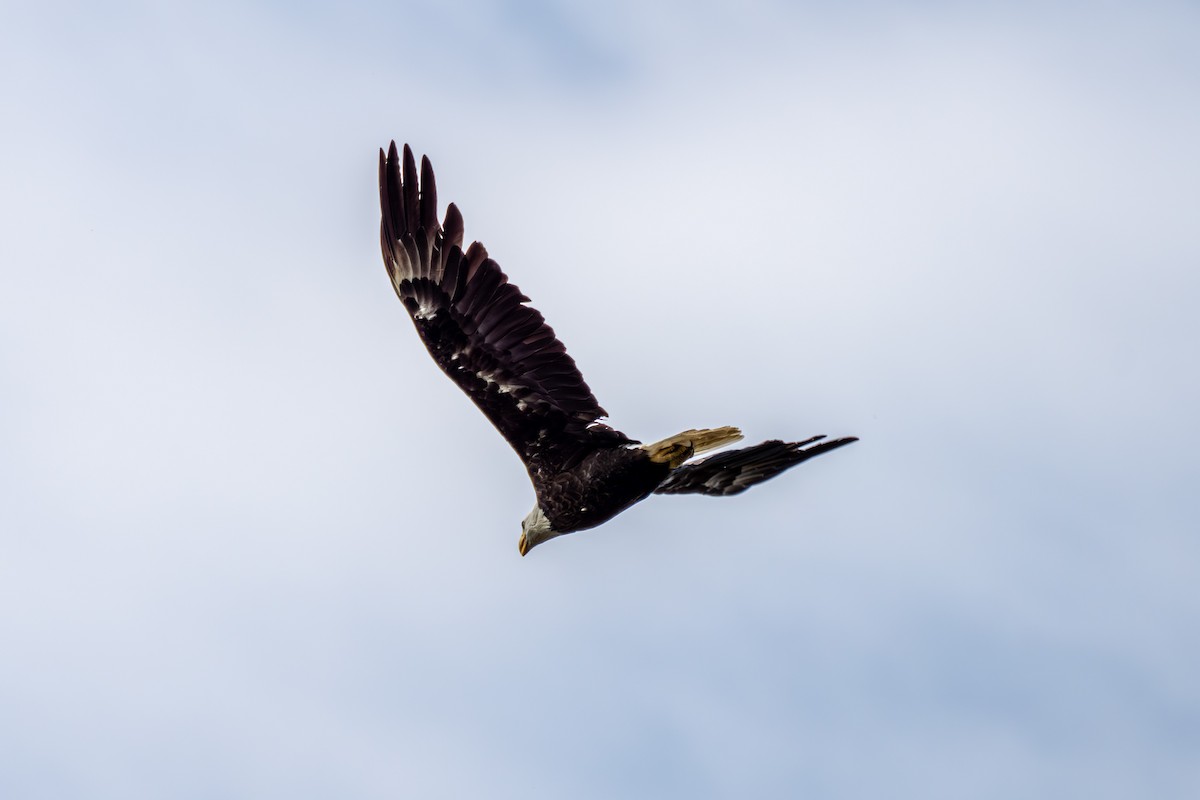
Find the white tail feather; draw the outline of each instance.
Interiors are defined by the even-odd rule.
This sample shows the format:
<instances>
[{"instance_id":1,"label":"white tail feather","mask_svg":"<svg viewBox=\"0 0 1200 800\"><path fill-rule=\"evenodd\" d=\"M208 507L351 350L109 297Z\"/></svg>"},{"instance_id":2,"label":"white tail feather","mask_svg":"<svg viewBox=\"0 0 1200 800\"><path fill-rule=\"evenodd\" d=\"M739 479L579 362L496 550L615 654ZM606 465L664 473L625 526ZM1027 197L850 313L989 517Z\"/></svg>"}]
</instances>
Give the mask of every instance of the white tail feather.
<instances>
[{"instance_id":1,"label":"white tail feather","mask_svg":"<svg viewBox=\"0 0 1200 800\"><path fill-rule=\"evenodd\" d=\"M695 455L709 451L744 438L738 428L729 426L712 429L692 429L652 444L643 445L642 449L648 453L650 460L659 463L668 463L673 470Z\"/></svg>"}]
</instances>

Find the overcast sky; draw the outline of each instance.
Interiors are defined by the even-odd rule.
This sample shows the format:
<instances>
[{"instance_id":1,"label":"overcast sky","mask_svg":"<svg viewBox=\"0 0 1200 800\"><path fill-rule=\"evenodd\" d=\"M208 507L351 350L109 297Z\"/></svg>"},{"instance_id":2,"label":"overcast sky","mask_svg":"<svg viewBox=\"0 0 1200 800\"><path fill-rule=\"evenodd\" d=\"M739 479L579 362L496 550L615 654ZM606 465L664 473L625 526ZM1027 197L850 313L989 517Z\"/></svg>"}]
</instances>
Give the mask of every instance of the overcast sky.
<instances>
[{"instance_id":1,"label":"overcast sky","mask_svg":"<svg viewBox=\"0 0 1200 800\"><path fill-rule=\"evenodd\" d=\"M412 3L15 3L0 12L0 790L3 798L997 798L1189 798L1200 796L1200 377L1200 48L1200 11L1194 3L895 3L495 2ZM515 544L533 493L514 453L427 357L390 287L378 251L377 150L394 137L433 159L441 193L560 334L618 429L647 440L697 426L740 425L750 440L857 434L862 440L736 498L656 497L597 530L557 539L522 559Z\"/></svg>"}]
</instances>

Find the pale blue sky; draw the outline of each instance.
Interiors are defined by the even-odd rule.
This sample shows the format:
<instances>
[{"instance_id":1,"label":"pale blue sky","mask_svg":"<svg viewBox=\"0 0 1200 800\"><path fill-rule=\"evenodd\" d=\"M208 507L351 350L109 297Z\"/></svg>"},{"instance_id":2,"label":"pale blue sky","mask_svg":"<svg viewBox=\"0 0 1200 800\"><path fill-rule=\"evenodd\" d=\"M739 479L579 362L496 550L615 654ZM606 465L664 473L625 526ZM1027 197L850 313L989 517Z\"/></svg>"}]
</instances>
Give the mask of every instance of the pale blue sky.
<instances>
[{"instance_id":1,"label":"pale blue sky","mask_svg":"<svg viewBox=\"0 0 1200 800\"><path fill-rule=\"evenodd\" d=\"M0 220L0 796L7 798L726 798L1192 798L1200 793L1200 543L1197 539L1200 154L1200 12L1190 3L821 4L753 3L460 3L431 4L22 4L0 15ZM655 498L605 526L517 556L516 538L533 496L517 458L425 355L387 281L377 248L376 149L394 137L432 157L441 193L561 335L618 428L647 440L693 426L739 424L751 439L856 434L863 440L735 499Z\"/></svg>"}]
</instances>

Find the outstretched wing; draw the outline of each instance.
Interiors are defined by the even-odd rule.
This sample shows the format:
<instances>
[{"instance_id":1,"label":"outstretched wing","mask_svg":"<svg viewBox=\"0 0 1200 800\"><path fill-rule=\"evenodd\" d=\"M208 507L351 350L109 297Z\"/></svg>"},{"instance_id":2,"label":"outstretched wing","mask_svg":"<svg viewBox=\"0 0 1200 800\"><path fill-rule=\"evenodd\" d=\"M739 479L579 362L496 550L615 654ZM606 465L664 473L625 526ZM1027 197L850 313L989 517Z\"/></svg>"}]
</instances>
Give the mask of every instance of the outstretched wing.
<instances>
[{"instance_id":1,"label":"outstretched wing","mask_svg":"<svg viewBox=\"0 0 1200 800\"><path fill-rule=\"evenodd\" d=\"M655 491L662 494L698 493L719 496L735 495L811 458L855 441L856 436L824 441L824 436L816 436L801 442L787 442L772 440L751 447L724 452L674 470Z\"/></svg>"},{"instance_id":2,"label":"outstretched wing","mask_svg":"<svg viewBox=\"0 0 1200 800\"><path fill-rule=\"evenodd\" d=\"M436 364L468 395L519 454L532 475L538 469L562 469L599 445L630 441L624 435L596 422L605 414L571 358L538 311L525 304L529 301L507 277L477 241L463 253L463 218L453 203L447 207L444 225L438 223L435 178L428 158L422 157L419 184L415 160L408 144L403 147L403 162L393 141L386 155L380 150L381 239L383 258L394 287Z\"/></svg>"}]
</instances>

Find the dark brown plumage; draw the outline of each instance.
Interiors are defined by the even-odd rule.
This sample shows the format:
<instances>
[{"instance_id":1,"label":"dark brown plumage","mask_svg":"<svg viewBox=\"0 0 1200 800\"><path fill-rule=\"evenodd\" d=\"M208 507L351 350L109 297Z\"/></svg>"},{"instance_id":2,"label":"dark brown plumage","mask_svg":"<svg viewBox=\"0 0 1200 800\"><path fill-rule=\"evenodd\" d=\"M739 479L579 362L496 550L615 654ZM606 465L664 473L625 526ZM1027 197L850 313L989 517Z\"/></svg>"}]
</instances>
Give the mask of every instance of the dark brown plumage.
<instances>
[{"instance_id":1,"label":"dark brown plumage","mask_svg":"<svg viewBox=\"0 0 1200 800\"><path fill-rule=\"evenodd\" d=\"M822 436L795 443L772 441L685 464L692 456L742 438L736 428L692 430L646 446L598 421L606 415L556 334L477 241L463 251L463 219L456 206L449 204L443 224L438 222L435 178L428 158L422 158L419 176L415 159L407 144L400 155L393 141L386 154L380 150L381 243L385 264L395 289L434 361L478 406L524 461L539 500L523 524L521 554L548 538L598 525L653 492L734 495L814 456L855 441L853 437L824 441Z\"/></svg>"}]
</instances>

